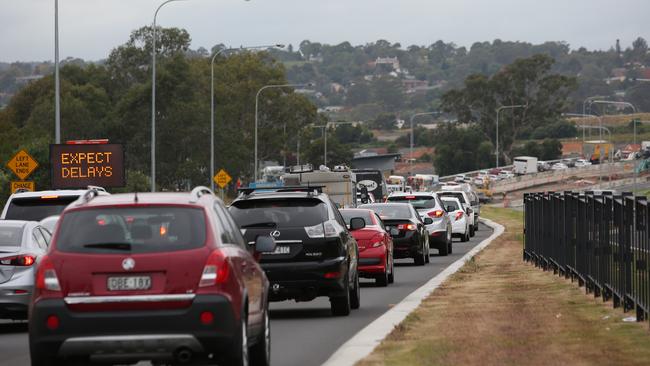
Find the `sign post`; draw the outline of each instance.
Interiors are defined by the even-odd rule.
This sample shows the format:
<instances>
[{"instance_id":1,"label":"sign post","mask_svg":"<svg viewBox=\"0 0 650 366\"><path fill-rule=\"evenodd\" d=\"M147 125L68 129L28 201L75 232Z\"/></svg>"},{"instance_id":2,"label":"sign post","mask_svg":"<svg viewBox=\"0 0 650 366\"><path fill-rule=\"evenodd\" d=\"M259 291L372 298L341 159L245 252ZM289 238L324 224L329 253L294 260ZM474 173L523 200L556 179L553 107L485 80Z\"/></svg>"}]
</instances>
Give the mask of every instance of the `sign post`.
<instances>
[{"instance_id":1,"label":"sign post","mask_svg":"<svg viewBox=\"0 0 650 366\"><path fill-rule=\"evenodd\" d=\"M7 166L21 181L11 181L11 194L15 193L19 190L35 191L35 183L32 181L23 181L28 177L38 168L39 164L31 155L24 150L21 150L13 156L7 163Z\"/></svg>"}]
</instances>

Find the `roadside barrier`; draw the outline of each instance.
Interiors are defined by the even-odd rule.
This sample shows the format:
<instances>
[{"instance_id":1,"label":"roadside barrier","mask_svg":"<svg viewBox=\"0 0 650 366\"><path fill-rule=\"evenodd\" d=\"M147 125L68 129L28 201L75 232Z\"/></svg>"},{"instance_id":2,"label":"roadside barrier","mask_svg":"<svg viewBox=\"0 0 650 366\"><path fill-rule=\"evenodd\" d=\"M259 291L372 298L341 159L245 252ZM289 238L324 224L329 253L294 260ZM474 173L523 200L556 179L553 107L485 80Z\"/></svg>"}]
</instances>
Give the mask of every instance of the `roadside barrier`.
<instances>
[{"instance_id":1,"label":"roadside barrier","mask_svg":"<svg viewBox=\"0 0 650 366\"><path fill-rule=\"evenodd\" d=\"M546 192L524 194L524 261L533 262L536 266L577 282L596 297L602 297L603 301L612 300L613 307L622 307L624 311L635 311L637 321L647 320L650 301L650 272L648 267L650 260L650 208L646 197L633 197L631 193L596 195L592 192Z\"/></svg>"}]
</instances>

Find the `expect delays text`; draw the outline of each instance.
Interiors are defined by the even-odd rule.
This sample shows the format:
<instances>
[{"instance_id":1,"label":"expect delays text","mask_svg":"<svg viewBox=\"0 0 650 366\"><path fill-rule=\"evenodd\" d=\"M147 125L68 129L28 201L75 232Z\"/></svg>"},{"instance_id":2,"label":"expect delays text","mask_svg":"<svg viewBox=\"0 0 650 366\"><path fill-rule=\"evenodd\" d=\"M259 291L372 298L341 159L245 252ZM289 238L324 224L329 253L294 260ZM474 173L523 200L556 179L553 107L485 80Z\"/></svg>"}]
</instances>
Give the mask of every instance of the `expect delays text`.
<instances>
[{"instance_id":1,"label":"expect delays text","mask_svg":"<svg viewBox=\"0 0 650 366\"><path fill-rule=\"evenodd\" d=\"M61 178L83 178L106 177L111 177L113 174L113 169L111 165L111 158L112 152L81 152L77 153L61 153Z\"/></svg>"}]
</instances>

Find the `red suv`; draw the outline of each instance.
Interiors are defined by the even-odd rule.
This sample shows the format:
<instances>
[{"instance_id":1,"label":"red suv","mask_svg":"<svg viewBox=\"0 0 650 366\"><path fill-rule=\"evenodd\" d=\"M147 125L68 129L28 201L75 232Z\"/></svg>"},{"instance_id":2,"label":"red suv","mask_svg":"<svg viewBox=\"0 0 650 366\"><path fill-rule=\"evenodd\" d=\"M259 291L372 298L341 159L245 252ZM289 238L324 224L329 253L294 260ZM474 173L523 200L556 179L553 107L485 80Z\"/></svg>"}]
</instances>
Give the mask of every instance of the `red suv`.
<instances>
[{"instance_id":1,"label":"red suv","mask_svg":"<svg viewBox=\"0 0 650 366\"><path fill-rule=\"evenodd\" d=\"M249 250L239 230L221 201L207 188L197 187L190 193L157 193L98 196L96 192L90 191L63 211L48 254L42 259L37 271L34 295L30 306L29 339L32 365L61 365L73 362L112 362L129 363L147 359L156 363L208 364L221 363L238 365L255 364L268 365L270 358L270 335L268 305L268 280L256 260L261 252L273 252L276 242L269 236L258 236L255 241L255 247Z\"/></svg>"}]
</instances>

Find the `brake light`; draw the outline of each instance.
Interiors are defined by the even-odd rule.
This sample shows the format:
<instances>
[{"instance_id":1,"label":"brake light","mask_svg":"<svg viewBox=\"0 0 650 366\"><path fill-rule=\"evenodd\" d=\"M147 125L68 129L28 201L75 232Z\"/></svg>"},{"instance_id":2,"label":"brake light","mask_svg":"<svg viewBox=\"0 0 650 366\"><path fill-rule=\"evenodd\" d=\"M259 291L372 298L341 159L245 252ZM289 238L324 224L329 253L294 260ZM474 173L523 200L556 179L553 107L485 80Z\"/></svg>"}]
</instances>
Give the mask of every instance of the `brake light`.
<instances>
[{"instance_id":1,"label":"brake light","mask_svg":"<svg viewBox=\"0 0 650 366\"><path fill-rule=\"evenodd\" d=\"M415 231L417 228L418 227L414 224L402 224L398 225L398 227L399 230L411 231Z\"/></svg>"},{"instance_id":2,"label":"brake light","mask_svg":"<svg viewBox=\"0 0 650 366\"><path fill-rule=\"evenodd\" d=\"M229 273L229 266L224 254L220 250L215 250L210 255L207 260L199 283L199 287L206 287L224 283L228 279Z\"/></svg>"},{"instance_id":3,"label":"brake light","mask_svg":"<svg viewBox=\"0 0 650 366\"><path fill-rule=\"evenodd\" d=\"M305 227L306 234L311 238L327 238L336 237L339 235L339 231L337 228L336 222L334 220L330 220L323 223L308 227Z\"/></svg>"},{"instance_id":4,"label":"brake light","mask_svg":"<svg viewBox=\"0 0 650 366\"><path fill-rule=\"evenodd\" d=\"M456 221L462 218L464 214L462 211L460 211L456 213L455 219Z\"/></svg>"},{"instance_id":5,"label":"brake light","mask_svg":"<svg viewBox=\"0 0 650 366\"><path fill-rule=\"evenodd\" d=\"M56 195L44 195L39 198L43 199L56 199L60 196Z\"/></svg>"},{"instance_id":6,"label":"brake light","mask_svg":"<svg viewBox=\"0 0 650 366\"><path fill-rule=\"evenodd\" d=\"M30 266L34 264L36 259L36 256L28 254L3 258L0 259L0 265L23 266Z\"/></svg>"},{"instance_id":7,"label":"brake light","mask_svg":"<svg viewBox=\"0 0 650 366\"><path fill-rule=\"evenodd\" d=\"M444 211L440 210L435 210L427 213L427 215L433 218L433 217L438 218L443 217L444 213Z\"/></svg>"},{"instance_id":8,"label":"brake light","mask_svg":"<svg viewBox=\"0 0 650 366\"><path fill-rule=\"evenodd\" d=\"M405 196L405 199L409 200L413 200L416 199L416 196Z\"/></svg>"},{"instance_id":9,"label":"brake light","mask_svg":"<svg viewBox=\"0 0 650 366\"><path fill-rule=\"evenodd\" d=\"M53 265L47 256L44 256L42 259L37 271L36 278L36 288L40 290L55 291L61 291L60 284Z\"/></svg>"}]
</instances>

